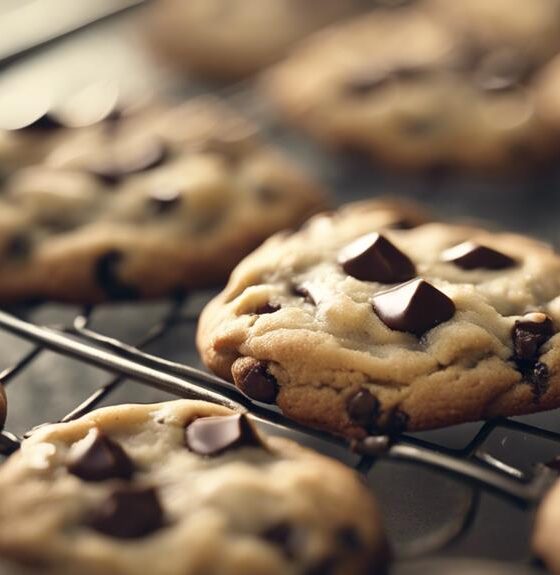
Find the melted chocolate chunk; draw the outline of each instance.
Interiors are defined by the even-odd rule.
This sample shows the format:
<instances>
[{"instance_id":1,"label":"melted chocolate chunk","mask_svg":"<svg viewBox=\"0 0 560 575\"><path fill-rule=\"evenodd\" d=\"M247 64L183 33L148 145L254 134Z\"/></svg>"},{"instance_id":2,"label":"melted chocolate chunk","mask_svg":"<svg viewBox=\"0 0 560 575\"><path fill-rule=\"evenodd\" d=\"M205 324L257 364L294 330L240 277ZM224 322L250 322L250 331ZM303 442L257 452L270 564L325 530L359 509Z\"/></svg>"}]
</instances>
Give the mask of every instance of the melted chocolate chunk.
<instances>
[{"instance_id":1,"label":"melted chocolate chunk","mask_svg":"<svg viewBox=\"0 0 560 575\"><path fill-rule=\"evenodd\" d=\"M399 435L404 432L405 432L408 426L409 419L409 415L403 411L397 408L391 413L387 427L387 432L392 436Z\"/></svg>"},{"instance_id":2,"label":"melted chocolate chunk","mask_svg":"<svg viewBox=\"0 0 560 575\"><path fill-rule=\"evenodd\" d=\"M277 304L273 304L269 302L267 302L256 309L254 313L258 315L268 314L273 313L281 309L281 306Z\"/></svg>"},{"instance_id":3,"label":"melted chocolate chunk","mask_svg":"<svg viewBox=\"0 0 560 575\"><path fill-rule=\"evenodd\" d=\"M205 417L194 420L185 430L185 441L188 449L200 455L211 456L218 455L228 450L244 447L264 447L252 424L244 414L237 414L229 416Z\"/></svg>"},{"instance_id":4,"label":"melted chocolate chunk","mask_svg":"<svg viewBox=\"0 0 560 575\"><path fill-rule=\"evenodd\" d=\"M161 142L154 140L141 149L135 151L134 155L124 158L119 159L115 157L109 158L102 162L93 163L87 167L88 171L108 185L115 185L125 178L132 175L153 169L161 165L166 159L168 155L168 150Z\"/></svg>"},{"instance_id":5,"label":"melted chocolate chunk","mask_svg":"<svg viewBox=\"0 0 560 575\"><path fill-rule=\"evenodd\" d=\"M364 281L373 281L387 284L407 281L415 276L416 272L415 266L410 259L388 240L383 236L377 233L365 235L344 248L340 253L338 260L345 272L354 278Z\"/></svg>"},{"instance_id":6,"label":"melted chocolate chunk","mask_svg":"<svg viewBox=\"0 0 560 575\"><path fill-rule=\"evenodd\" d=\"M393 330L412 333L419 337L436 326L451 319L455 312L455 306L452 300L443 293L427 282L419 278L397 286L389 290L376 294L373 298L373 307L382 322L388 327Z\"/></svg>"},{"instance_id":7,"label":"melted chocolate chunk","mask_svg":"<svg viewBox=\"0 0 560 575\"><path fill-rule=\"evenodd\" d=\"M128 487L114 490L89 521L88 525L93 529L105 535L116 538L128 539L145 537L164 526L164 514L154 488L136 488Z\"/></svg>"},{"instance_id":8,"label":"melted chocolate chunk","mask_svg":"<svg viewBox=\"0 0 560 575\"><path fill-rule=\"evenodd\" d=\"M358 454L365 455L372 457L376 457L385 453L386 453L390 445L390 438L386 435L372 435L360 440L354 440L351 445L352 450Z\"/></svg>"},{"instance_id":9,"label":"melted chocolate chunk","mask_svg":"<svg viewBox=\"0 0 560 575\"><path fill-rule=\"evenodd\" d=\"M79 452L73 454L67 465L69 472L85 481L96 482L111 479L119 479L130 480L134 472L134 465L121 446L96 428L90 432L80 447Z\"/></svg>"},{"instance_id":10,"label":"melted chocolate chunk","mask_svg":"<svg viewBox=\"0 0 560 575\"><path fill-rule=\"evenodd\" d=\"M235 382L238 388L249 397L257 401L265 403L274 403L278 392L278 386L274 377L267 372L267 364L264 362L256 362L238 378L237 377Z\"/></svg>"},{"instance_id":11,"label":"melted chocolate chunk","mask_svg":"<svg viewBox=\"0 0 560 575\"><path fill-rule=\"evenodd\" d=\"M510 268L516 266L518 262L509 256L491 248L473 242L467 241L451 248L443 252L442 256L442 260L446 262L451 263L465 270L483 269L492 270L498 270Z\"/></svg>"},{"instance_id":12,"label":"melted chocolate chunk","mask_svg":"<svg viewBox=\"0 0 560 575\"><path fill-rule=\"evenodd\" d=\"M98 284L111 299L120 300L136 299L138 296L138 290L134 287L126 284L119 279L118 274L118 266L124 255L116 250L108 252L100 257L97 262L94 272L95 278Z\"/></svg>"},{"instance_id":13,"label":"melted chocolate chunk","mask_svg":"<svg viewBox=\"0 0 560 575\"><path fill-rule=\"evenodd\" d=\"M160 214L168 213L178 207L182 199L181 191L175 188L164 188L160 189L150 190L149 199L150 206L155 213Z\"/></svg>"},{"instance_id":14,"label":"melted chocolate chunk","mask_svg":"<svg viewBox=\"0 0 560 575\"><path fill-rule=\"evenodd\" d=\"M365 389L362 389L357 392L348 398L346 405L347 415L353 423L368 428L375 425L380 412L380 405L378 399Z\"/></svg>"},{"instance_id":15,"label":"melted chocolate chunk","mask_svg":"<svg viewBox=\"0 0 560 575\"><path fill-rule=\"evenodd\" d=\"M544 314L539 312L526 314L523 319L516 321L512 330L512 337L514 349L514 356L517 361L533 361L537 359L539 349L554 333L554 327L550 318Z\"/></svg>"}]
</instances>

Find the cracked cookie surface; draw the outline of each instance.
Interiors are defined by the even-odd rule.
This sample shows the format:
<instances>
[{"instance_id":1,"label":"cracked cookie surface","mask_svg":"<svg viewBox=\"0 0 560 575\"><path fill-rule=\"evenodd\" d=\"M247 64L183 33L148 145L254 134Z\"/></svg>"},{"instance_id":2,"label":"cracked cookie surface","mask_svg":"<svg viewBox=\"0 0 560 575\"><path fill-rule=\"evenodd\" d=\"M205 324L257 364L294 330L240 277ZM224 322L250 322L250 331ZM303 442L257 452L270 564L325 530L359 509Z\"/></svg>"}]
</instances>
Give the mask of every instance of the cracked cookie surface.
<instances>
[{"instance_id":1,"label":"cracked cookie surface","mask_svg":"<svg viewBox=\"0 0 560 575\"><path fill-rule=\"evenodd\" d=\"M533 3L519 2L518 11L508 2L421 2L402 8L379 10L319 32L296 47L285 61L279 63L264 77L263 89L285 117L331 147L365 153L389 165L418 169L456 166L474 169L514 169L550 158L556 138L539 112L535 76L550 56L560 48L560 3L556 0L539 0Z\"/></svg>"},{"instance_id":2,"label":"cracked cookie surface","mask_svg":"<svg viewBox=\"0 0 560 575\"><path fill-rule=\"evenodd\" d=\"M368 201L345 206L333 214L315 216L299 232L276 235L238 265L225 290L205 308L199 324L198 346L205 363L217 374L236 383L246 394L257 400L276 403L285 414L308 424L357 438L379 431L419 430L496 416L527 413L560 406L560 336L556 333L560 320L560 258L549 245L515 234L490 232L468 225L429 222L425 216L402 224L398 206Z\"/></svg>"},{"instance_id":3,"label":"cracked cookie surface","mask_svg":"<svg viewBox=\"0 0 560 575\"><path fill-rule=\"evenodd\" d=\"M299 224L325 204L324 194L291 161L261 141L253 126L213 98L199 98L177 106L154 105L118 119L83 130L75 130L53 149L42 164L19 170L7 181L0 196L0 302L42 298L79 302L164 296L194 288L221 284L236 263L272 233Z\"/></svg>"},{"instance_id":4,"label":"cracked cookie surface","mask_svg":"<svg viewBox=\"0 0 560 575\"><path fill-rule=\"evenodd\" d=\"M377 509L369 491L354 472L343 465L282 438L269 437L257 432L247 417L215 405L198 401L181 400L153 405L123 405L101 409L70 423L49 425L35 432L0 469L0 554L15 561L44 567L41 572L96 575L107 573L131 575L141 572L171 575L198 575L205 573L228 575L305 575L330 573L334 575L385 574L386 546Z\"/></svg>"}]
</instances>

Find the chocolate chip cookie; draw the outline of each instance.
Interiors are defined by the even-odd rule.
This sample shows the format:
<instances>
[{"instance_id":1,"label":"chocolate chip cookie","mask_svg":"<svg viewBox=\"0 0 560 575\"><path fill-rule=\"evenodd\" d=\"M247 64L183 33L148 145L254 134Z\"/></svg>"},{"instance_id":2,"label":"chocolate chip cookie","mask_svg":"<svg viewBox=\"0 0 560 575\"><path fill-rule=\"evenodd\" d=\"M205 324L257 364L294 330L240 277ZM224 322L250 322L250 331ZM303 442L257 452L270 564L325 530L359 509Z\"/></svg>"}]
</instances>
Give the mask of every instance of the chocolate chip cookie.
<instances>
[{"instance_id":1,"label":"chocolate chip cookie","mask_svg":"<svg viewBox=\"0 0 560 575\"><path fill-rule=\"evenodd\" d=\"M157 0L144 17L144 27L150 43L161 58L180 69L219 79L235 79L253 73L284 56L294 43L314 31L339 18L356 12L364 0L324 0L320 2L305 0L188 0Z\"/></svg>"},{"instance_id":2,"label":"chocolate chip cookie","mask_svg":"<svg viewBox=\"0 0 560 575\"><path fill-rule=\"evenodd\" d=\"M237 266L225 290L204 309L199 325L198 346L205 363L218 375L231 381L254 400L277 404L286 415L312 426L357 438L380 431L420 430L486 418L528 413L560 406L560 257L545 243L510 233L494 233L469 225L406 219L400 226L398 209L365 202L345 206L337 213L315 216L299 232L277 234Z\"/></svg>"},{"instance_id":3,"label":"chocolate chip cookie","mask_svg":"<svg viewBox=\"0 0 560 575\"><path fill-rule=\"evenodd\" d=\"M0 197L0 302L40 298L81 302L163 296L190 289L222 283L236 263L272 233L299 224L325 204L325 194L288 159L259 140L254 127L212 98L200 98L175 107L155 106L113 122L110 128L103 126L75 132L52 150L43 164L19 170L9 179Z\"/></svg>"},{"instance_id":4,"label":"chocolate chip cookie","mask_svg":"<svg viewBox=\"0 0 560 575\"><path fill-rule=\"evenodd\" d=\"M550 157L557 139L536 109L534 79L549 53L528 50L532 46L516 26L500 41L486 42L479 32L476 18L463 18L445 17L441 11L420 3L403 8L377 11L320 32L300 44L286 60L277 65L263 79L263 89L285 117L332 148L363 152L388 165L417 169L456 167L475 169L511 169L534 164ZM543 24L560 26L560 21L542 17ZM504 10L504 22L514 17ZM538 44L545 32L535 37L533 44ZM463 2L443 2L454 6ZM560 34L552 35L558 44ZM462 25L449 24L456 20Z\"/></svg>"},{"instance_id":5,"label":"chocolate chip cookie","mask_svg":"<svg viewBox=\"0 0 560 575\"><path fill-rule=\"evenodd\" d=\"M366 486L346 467L287 440L263 435L256 430L248 417L206 402L182 400L152 405L122 405L98 410L72 423L49 425L34 433L0 469L0 555L15 561L44 566L50 572L87 575L153 573L172 575L199 575L203 573L270 575L304 575L333 573L337 575L382 574L388 554L377 508Z\"/></svg>"}]
</instances>

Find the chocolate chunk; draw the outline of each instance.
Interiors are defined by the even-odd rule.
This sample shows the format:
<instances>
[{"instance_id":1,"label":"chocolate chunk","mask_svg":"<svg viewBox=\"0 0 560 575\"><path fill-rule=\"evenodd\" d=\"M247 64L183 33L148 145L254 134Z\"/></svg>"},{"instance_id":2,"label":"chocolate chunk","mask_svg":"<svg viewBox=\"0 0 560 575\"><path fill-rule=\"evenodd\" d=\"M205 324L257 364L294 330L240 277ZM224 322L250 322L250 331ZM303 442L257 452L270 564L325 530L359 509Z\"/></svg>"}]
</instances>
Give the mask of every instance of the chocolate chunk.
<instances>
[{"instance_id":1,"label":"chocolate chunk","mask_svg":"<svg viewBox=\"0 0 560 575\"><path fill-rule=\"evenodd\" d=\"M541 362L537 362L525 376L528 380L532 387L535 400L539 400L544 395L548 389L550 376L548 366Z\"/></svg>"},{"instance_id":2,"label":"chocolate chunk","mask_svg":"<svg viewBox=\"0 0 560 575\"><path fill-rule=\"evenodd\" d=\"M401 433L405 432L408 426L409 419L409 415L403 411L397 408L391 414L387 426L387 431L390 436L400 435Z\"/></svg>"},{"instance_id":3,"label":"chocolate chunk","mask_svg":"<svg viewBox=\"0 0 560 575\"><path fill-rule=\"evenodd\" d=\"M363 543L359 533L354 527L350 526L341 526L335 532L336 543L346 551L358 551L363 548Z\"/></svg>"},{"instance_id":4,"label":"chocolate chunk","mask_svg":"<svg viewBox=\"0 0 560 575\"><path fill-rule=\"evenodd\" d=\"M301 297L308 303L312 305L317 305L317 299L313 296L308 288L304 285L292 285L291 290L292 294L296 296Z\"/></svg>"},{"instance_id":5,"label":"chocolate chunk","mask_svg":"<svg viewBox=\"0 0 560 575\"><path fill-rule=\"evenodd\" d=\"M121 446L98 429L94 429L88 434L79 447L79 451L73 454L67 465L69 472L85 481L97 482L109 479L119 479L130 480L134 472L134 465Z\"/></svg>"},{"instance_id":6,"label":"chocolate chunk","mask_svg":"<svg viewBox=\"0 0 560 575\"><path fill-rule=\"evenodd\" d=\"M256 309L254 313L258 315L268 314L273 313L281 309L281 306L277 304L273 304L269 302L267 302Z\"/></svg>"},{"instance_id":7,"label":"chocolate chunk","mask_svg":"<svg viewBox=\"0 0 560 575\"><path fill-rule=\"evenodd\" d=\"M109 157L101 162L92 163L86 168L89 172L100 179L108 185L116 185L126 177L158 167L164 162L168 155L168 149L160 142L156 140L148 142L143 148L134 151L132 155L120 158L114 157Z\"/></svg>"},{"instance_id":8,"label":"chocolate chunk","mask_svg":"<svg viewBox=\"0 0 560 575\"><path fill-rule=\"evenodd\" d=\"M443 261L451 263L465 270L481 269L494 270L498 270L510 268L517 265L517 261L507 255L488 247L473 242L467 241L444 251L441 257Z\"/></svg>"},{"instance_id":9,"label":"chocolate chunk","mask_svg":"<svg viewBox=\"0 0 560 575\"><path fill-rule=\"evenodd\" d=\"M283 521L266 529L261 535L266 541L280 548L289 559L293 559L301 555L307 539L307 533L303 528L292 525L288 521Z\"/></svg>"},{"instance_id":10,"label":"chocolate chunk","mask_svg":"<svg viewBox=\"0 0 560 575\"><path fill-rule=\"evenodd\" d=\"M15 234L7 241L4 252L4 256L13 260L22 260L27 258L30 254L32 250L32 241L29 235L22 232L19 232Z\"/></svg>"},{"instance_id":11,"label":"chocolate chunk","mask_svg":"<svg viewBox=\"0 0 560 575\"><path fill-rule=\"evenodd\" d=\"M352 450L357 453L362 455L366 455L370 457L376 457L386 453L390 445L390 438L386 435L372 435L360 440L354 440L351 445Z\"/></svg>"},{"instance_id":12,"label":"chocolate chunk","mask_svg":"<svg viewBox=\"0 0 560 575\"><path fill-rule=\"evenodd\" d=\"M23 131L29 131L46 132L55 131L66 127L57 116L50 112L46 112L39 116L29 120L26 124L18 126L16 129Z\"/></svg>"},{"instance_id":13,"label":"chocolate chunk","mask_svg":"<svg viewBox=\"0 0 560 575\"><path fill-rule=\"evenodd\" d=\"M194 420L186 429L185 438L187 447L192 451L200 455L211 456L220 454L227 450L245 447L264 447L249 419L242 413L229 416L205 417Z\"/></svg>"},{"instance_id":14,"label":"chocolate chunk","mask_svg":"<svg viewBox=\"0 0 560 575\"><path fill-rule=\"evenodd\" d=\"M403 282L414 277L416 273L415 267L411 260L387 239L378 233L372 233L361 237L347 246L340 252L338 260L345 272L354 278L364 281L374 281L387 284L392 283Z\"/></svg>"},{"instance_id":15,"label":"chocolate chunk","mask_svg":"<svg viewBox=\"0 0 560 575\"><path fill-rule=\"evenodd\" d=\"M380 409L380 405L378 399L374 396L366 389L362 389L349 397L346 404L347 413L350 419L354 424L366 427L369 427L375 424L379 415Z\"/></svg>"},{"instance_id":16,"label":"chocolate chunk","mask_svg":"<svg viewBox=\"0 0 560 575\"><path fill-rule=\"evenodd\" d=\"M236 378L235 382L238 388L249 397L257 401L265 403L274 403L278 392L278 386L274 377L267 372L267 364L264 362L256 362L247 370L240 377Z\"/></svg>"},{"instance_id":17,"label":"chocolate chunk","mask_svg":"<svg viewBox=\"0 0 560 575\"><path fill-rule=\"evenodd\" d=\"M181 191L175 188L161 188L150 190L149 197L150 206L156 214L161 214L167 213L177 208L181 202L182 196Z\"/></svg>"},{"instance_id":18,"label":"chocolate chunk","mask_svg":"<svg viewBox=\"0 0 560 575\"><path fill-rule=\"evenodd\" d=\"M348 78L343 85L344 93L354 97L365 97L388 85L394 77L390 72L386 70L372 68L374 69L358 70Z\"/></svg>"},{"instance_id":19,"label":"chocolate chunk","mask_svg":"<svg viewBox=\"0 0 560 575\"><path fill-rule=\"evenodd\" d=\"M91 528L105 535L116 538L128 539L145 537L164 526L164 514L154 488L139 488L127 487L114 490L93 516L88 523Z\"/></svg>"},{"instance_id":20,"label":"chocolate chunk","mask_svg":"<svg viewBox=\"0 0 560 575\"><path fill-rule=\"evenodd\" d=\"M419 336L438 325L451 319L455 312L455 306L452 300L443 293L427 282L419 278L397 286L389 290L376 294L373 298L373 308L383 323L391 329L404 332L409 332Z\"/></svg>"},{"instance_id":21,"label":"chocolate chunk","mask_svg":"<svg viewBox=\"0 0 560 575\"><path fill-rule=\"evenodd\" d=\"M138 296L138 291L135 287L128 285L120 280L118 276L118 266L120 262L124 257L122 253L116 250L112 250L103 255L97 260L94 272L95 278L98 284L111 299L120 300L136 299Z\"/></svg>"},{"instance_id":22,"label":"chocolate chunk","mask_svg":"<svg viewBox=\"0 0 560 575\"><path fill-rule=\"evenodd\" d=\"M554 327L550 318L543 313L537 312L527 314L520 320L516 321L512 330L512 336L515 359L519 361L532 361L537 359L539 349L554 333Z\"/></svg>"},{"instance_id":23,"label":"chocolate chunk","mask_svg":"<svg viewBox=\"0 0 560 575\"><path fill-rule=\"evenodd\" d=\"M475 72L475 82L478 88L486 92L495 93L499 93L513 90L519 87L524 81L528 74L528 64L525 58L520 54L512 50L506 49L491 53L484 58L479 64Z\"/></svg>"}]
</instances>

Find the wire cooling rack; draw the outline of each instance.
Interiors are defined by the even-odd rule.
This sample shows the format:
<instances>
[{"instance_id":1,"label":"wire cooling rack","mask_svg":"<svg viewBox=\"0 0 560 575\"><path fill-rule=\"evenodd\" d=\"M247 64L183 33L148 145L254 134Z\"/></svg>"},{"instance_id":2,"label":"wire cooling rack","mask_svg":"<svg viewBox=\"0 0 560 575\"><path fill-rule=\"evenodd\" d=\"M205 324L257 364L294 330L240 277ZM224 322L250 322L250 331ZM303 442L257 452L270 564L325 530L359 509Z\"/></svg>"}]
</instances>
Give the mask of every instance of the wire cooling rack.
<instances>
[{"instance_id":1,"label":"wire cooling rack","mask_svg":"<svg viewBox=\"0 0 560 575\"><path fill-rule=\"evenodd\" d=\"M379 461L403 461L414 466L426 467L437 473L458 481L466 488L459 499L451 521L427 536L416 538L400 550L400 557L421 556L444 549L468 533L476 516L481 493L490 492L506 499L508 504L528 510L540 500L558 475L551 467L541 462L528 471L498 458L483 447L493 434L517 432L556 443L560 442L560 434L523 422L505 419L497 419L484 423L468 444L459 448L448 447L438 442L407 434L391 438L384 436L371 438L366 445L353 445L341 438L308 428L286 418L276 409L252 401L228 382L189 365L172 361L145 351L146 346L170 335L182 324L197 322L197 314L185 314L185 298L177 298L167 304L155 322L132 345L92 328L92 318L95 308L85 307L66 325L39 325L22 318L22 314L0 311L0 329L31 343L32 347L15 362L0 373L0 382L10 390L11 386L25 385L23 375L48 350L114 374L60 419L63 423L78 418L104 402L128 380L138 385L150 386L179 397L204 399L237 410L249 412L258 423L265 424L269 430L318 440L334 448L356 454L348 461L359 472L367 476ZM5 429L0 434L0 454L7 456L18 449L23 438ZM44 424L39 417L34 426Z\"/></svg>"}]
</instances>

